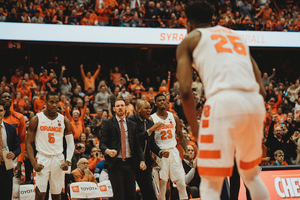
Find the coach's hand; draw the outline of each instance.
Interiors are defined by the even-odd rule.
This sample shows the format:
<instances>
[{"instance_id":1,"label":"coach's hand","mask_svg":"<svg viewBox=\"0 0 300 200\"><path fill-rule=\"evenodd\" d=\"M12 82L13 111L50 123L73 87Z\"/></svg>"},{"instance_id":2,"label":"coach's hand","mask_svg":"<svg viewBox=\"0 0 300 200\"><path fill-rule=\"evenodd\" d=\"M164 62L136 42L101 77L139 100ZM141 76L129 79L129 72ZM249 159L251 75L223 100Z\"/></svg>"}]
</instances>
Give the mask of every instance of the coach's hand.
<instances>
[{"instance_id":1,"label":"coach's hand","mask_svg":"<svg viewBox=\"0 0 300 200\"><path fill-rule=\"evenodd\" d=\"M163 151L161 154L162 157L168 158L169 156L169 152L167 151Z\"/></svg>"},{"instance_id":2,"label":"coach's hand","mask_svg":"<svg viewBox=\"0 0 300 200\"><path fill-rule=\"evenodd\" d=\"M64 171L67 171L69 166L71 166L71 163L68 161L66 161L66 162L62 164L60 168Z\"/></svg>"},{"instance_id":3,"label":"coach's hand","mask_svg":"<svg viewBox=\"0 0 300 200\"><path fill-rule=\"evenodd\" d=\"M44 166L40 164L35 164L33 167L36 172L40 172L43 168L44 170Z\"/></svg>"},{"instance_id":4,"label":"coach's hand","mask_svg":"<svg viewBox=\"0 0 300 200\"><path fill-rule=\"evenodd\" d=\"M15 158L15 154L12 152L8 152L6 156L7 159L14 159Z\"/></svg>"},{"instance_id":5,"label":"coach's hand","mask_svg":"<svg viewBox=\"0 0 300 200\"><path fill-rule=\"evenodd\" d=\"M115 150L110 150L108 149L104 152L111 157L115 157L117 153L117 151Z\"/></svg>"},{"instance_id":6,"label":"coach's hand","mask_svg":"<svg viewBox=\"0 0 300 200\"><path fill-rule=\"evenodd\" d=\"M141 161L140 164L140 169L142 170L146 170L147 167L144 161Z\"/></svg>"}]
</instances>

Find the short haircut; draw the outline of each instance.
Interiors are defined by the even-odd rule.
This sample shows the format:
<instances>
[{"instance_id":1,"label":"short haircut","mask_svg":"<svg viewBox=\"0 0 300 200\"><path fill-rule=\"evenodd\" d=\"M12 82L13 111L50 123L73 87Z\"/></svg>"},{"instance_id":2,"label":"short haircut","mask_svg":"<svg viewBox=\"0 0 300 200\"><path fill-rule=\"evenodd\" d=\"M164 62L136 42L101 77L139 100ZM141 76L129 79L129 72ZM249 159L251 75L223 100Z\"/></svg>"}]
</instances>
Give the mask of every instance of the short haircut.
<instances>
[{"instance_id":1,"label":"short haircut","mask_svg":"<svg viewBox=\"0 0 300 200\"><path fill-rule=\"evenodd\" d=\"M122 98L117 98L114 102L114 106L116 102L119 101L123 101L125 104L126 106L126 103L124 99Z\"/></svg>"},{"instance_id":2,"label":"short haircut","mask_svg":"<svg viewBox=\"0 0 300 200\"><path fill-rule=\"evenodd\" d=\"M5 93L8 93L11 97L11 94L9 92L5 91L3 91L0 95L1 99L3 97L1 96Z\"/></svg>"},{"instance_id":3,"label":"short haircut","mask_svg":"<svg viewBox=\"0 0 300 200\"><path fill-rule=\"evenodd\" d=\"M186 16L187 16L187 20L194 24L207 23L211 23L212 21L212 17L214 12L214 8L212 7L210 3L207 2L202 0L203 1L196 1L192 3L188 4L185 10Z\"/></svg>"},{"instance_id":4,"label":"short haircut","mask_svg":"<svg viewBox=\"0 0 300 200\"><path fill-rule=\"evenodd\" d=\"M280 155L284 155L284 152L282 150L278 150L274 152L274 156L276 157Z\"/></svg>"},{"instance_id":5,"label":"short haircut","mask_svg":"<svg viewBox=\"0 0 300 200\"><path fill-rule=\"evenodd\" d=\"M157 99L157 98L163 96L166 98L166 96L165 95L160 93L161 94L157 94L155 97L155 103Z\"/></svg>"},{"instance_id":6,"label":"short haircut","mask_svg":"<svg viewBox=\"0 0 300 200\"><path fill-rule=\"evenodd\" d=\"M55 91L51 91L47 93L49 94L46 95L46 100L49 100L49 96L58 96L58 93L54 92Z\"/></svg>"},{"instance_id":7,"label":"short haircut","mask_svg":"<svg viewBox=\"0 0 300 200\"><path fill-rule=\"evenodd\" d=\"M39 10L35 10L37 11L35 12L40 14L40 11Z\"/></svg>"}]
</instances>

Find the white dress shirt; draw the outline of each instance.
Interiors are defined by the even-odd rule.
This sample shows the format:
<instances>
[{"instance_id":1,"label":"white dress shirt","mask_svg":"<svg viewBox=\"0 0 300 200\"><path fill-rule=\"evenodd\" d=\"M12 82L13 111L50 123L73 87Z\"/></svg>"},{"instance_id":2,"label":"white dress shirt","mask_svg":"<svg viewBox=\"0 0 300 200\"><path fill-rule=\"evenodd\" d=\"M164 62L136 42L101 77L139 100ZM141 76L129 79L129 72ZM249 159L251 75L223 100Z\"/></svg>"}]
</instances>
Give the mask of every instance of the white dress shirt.
<instances>
[{"instance_id":1,"label":"white dress shirt","mask_svg":"<svg viewBox=\"0 0 300 200\"><path fill-rule=\"evenodd\" d=\"M123 125L125 130L126 144L126 158L127 158L131 157L131 153L129 141L128 134L128 130L125 116L123 119ZM120 134L121 132L121 127L120 120L122 119L116 116L116 118L118 122L120 130ZM118 156L118 158L122 158L122 147Z\"/></svg>"},{"instance_id":2,"label":"white dress shirt","mask_svg":"<svg viewBox=\"0 0 300 200\"><path fill-rule=\"evenodd\" d=\"M1 126L2 139L3 143L3 148L7 146L7 135L5 127L3 121L1 123L2 128Z\"/></svg>"}]
</instances>

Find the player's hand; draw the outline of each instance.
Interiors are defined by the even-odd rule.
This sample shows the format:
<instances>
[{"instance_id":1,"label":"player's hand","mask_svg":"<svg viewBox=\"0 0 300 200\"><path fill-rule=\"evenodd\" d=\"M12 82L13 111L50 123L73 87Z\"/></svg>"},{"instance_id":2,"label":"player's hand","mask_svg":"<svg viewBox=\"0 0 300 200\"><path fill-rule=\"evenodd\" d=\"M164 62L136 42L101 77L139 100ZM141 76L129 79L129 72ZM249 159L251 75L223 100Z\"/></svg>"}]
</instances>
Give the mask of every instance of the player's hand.
<instances>
[{"instance_id":1,"label":"player's hand","mask_svg":"<svg viewBox=\"0 0 300 200\"><path fill-rule=\"evenodd\" d=\"M68 161L67 161L60 166L60 167L63 171L67 171L69 166L71 166L71 163Z\"/></svg>"},{"instance_id":2,"label":"player's hand","mask_svg":"<svg viewBox=\"0 0 300 200\"><path fill-rule=\"evenodd\" d=\"M168 158L169 156L169 152L167 151L163 151L161 154L162 157Z\"/></svg>"},{"instance_id":3,"label":"player's hand","mask_svg":"<svg viewBox=\"0 0 300 200\"><path fill-rule=\"evenodd\" d=\"M140 164L140 169L142 170L146 170L147 167L144 161L141 161Z\"/></svg>"},{"instance_id":4,"label":"player's hand","mask_svg":"<svg viewBox=\"0 0 300 200\"><path fill-rule=\"evenodd\" d=\"M40 164L37 164L33 166L33 167L36 172L40 172L43 168L44 170L44 166Z\"/></svg>"},{"instance_id":5,"label":"player's hand","mask_svg":"<svg viewBox=\"0 0 300 200\"><path fill-rule=\"evenodd\" d=\"M7 159L14 159L15 158L15 154L12 152L8 152L6 156Z\"/></svg>"}]
</instances>

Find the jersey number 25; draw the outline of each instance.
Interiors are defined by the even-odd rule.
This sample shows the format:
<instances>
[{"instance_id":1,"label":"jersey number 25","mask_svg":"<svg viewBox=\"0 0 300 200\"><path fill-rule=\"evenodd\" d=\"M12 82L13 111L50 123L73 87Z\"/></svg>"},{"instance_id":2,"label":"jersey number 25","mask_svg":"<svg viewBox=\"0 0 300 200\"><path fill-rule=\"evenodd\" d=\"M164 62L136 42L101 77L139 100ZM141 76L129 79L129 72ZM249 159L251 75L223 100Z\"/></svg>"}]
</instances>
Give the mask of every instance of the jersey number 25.
<instances>
[{"instance_id":1,"label":"jersey number 25","mask_svg":"<svg viewBox=\"0 0 300 200\"><path fill-rule=\"evenodd\" d=\"M246 55L246 50L245 46L241 43L240 42L236 42L236 40L240 40L240 38L236 36L233 36L227 35L227 39L225 36L221 35L211 35L211 39L214 40L222 39L215 45L215 47L217 52L220 53L226 52L229 53L233 53L232 48L226 48L222 46L226 44L227 44L229 39L230 42L233 46L233 50L239 54Z\"/></svg>"}]
</instances>

